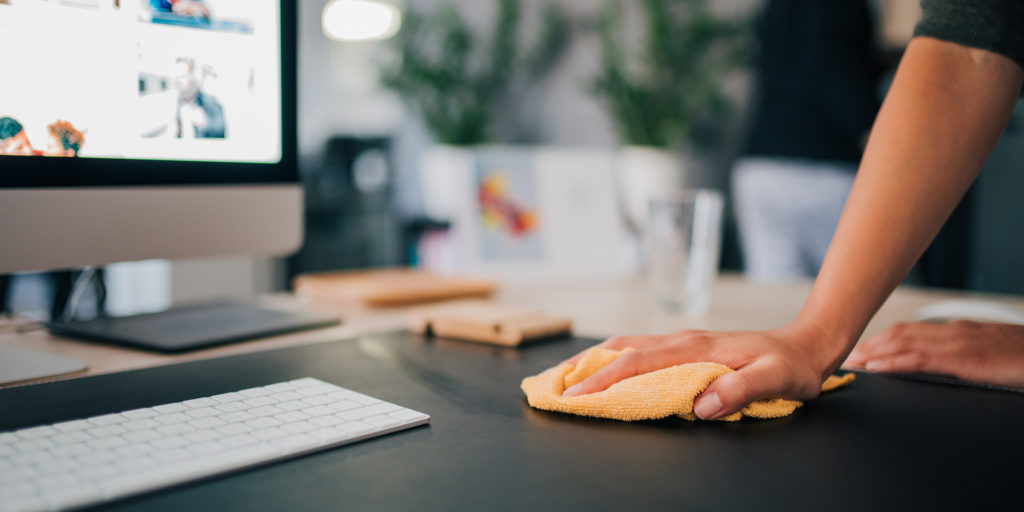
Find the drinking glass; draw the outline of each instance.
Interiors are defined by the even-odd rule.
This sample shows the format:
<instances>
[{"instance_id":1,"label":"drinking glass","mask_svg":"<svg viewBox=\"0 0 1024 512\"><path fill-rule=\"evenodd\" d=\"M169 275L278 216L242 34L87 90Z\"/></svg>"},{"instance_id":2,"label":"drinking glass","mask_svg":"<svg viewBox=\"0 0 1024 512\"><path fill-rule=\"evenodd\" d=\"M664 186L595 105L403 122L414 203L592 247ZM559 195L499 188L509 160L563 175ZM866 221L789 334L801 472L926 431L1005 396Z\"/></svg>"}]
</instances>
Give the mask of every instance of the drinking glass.
<instances>
[{"instance_id":1,"label":"drinking glass","mask_svg":"<svg viewBox=\"0 0 1024 512\"><path fill-rule=\"evenodd\" d=\"M690 316L699 316L705 313L710 302L711 289L717 274L721 240L721 226L724 200L719 190L697 189L666 198L651 199L647 230L650 285L656 301L669 311L681 313Z\"/></svg>"}]
</instances>

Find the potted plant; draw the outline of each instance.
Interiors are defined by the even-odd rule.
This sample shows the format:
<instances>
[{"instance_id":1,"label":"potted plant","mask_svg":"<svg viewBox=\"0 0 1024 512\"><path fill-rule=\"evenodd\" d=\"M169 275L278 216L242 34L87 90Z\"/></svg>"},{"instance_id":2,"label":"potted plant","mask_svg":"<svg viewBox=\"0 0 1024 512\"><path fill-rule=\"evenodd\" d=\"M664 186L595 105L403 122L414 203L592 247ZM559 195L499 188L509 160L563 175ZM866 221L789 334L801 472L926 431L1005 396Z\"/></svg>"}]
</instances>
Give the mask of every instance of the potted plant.
<instances>
[{"instance_id":1,"label":"potted plant","mask_svg":"<svg viewBox=\"0 0 1024 512\"><path fill-rule=\"evenodd\" d=\"M616 167L620 183L621 204L627 223L634 232L639 232L646 216L648 200L684 188L695 161L715 146L731 105L721 87L723 79L745 59L749 29L744 21L722 19L710 12L708 0L644 0L638 3L644 19L644 35L639 48L631 49L622 34L623 6L634 2L611 0L599 14L594 27L601 49L600 73L592 81L592 91L605 107L623 145L618 154Z\"/></svg>"},{"instance_id":2,"label":"potted plant","mask_svg":"<svg viewBox=\"0 0 1024 512\"><path fill-rule=\"evenodd\" d=\"M394 62L385 63L382 75L384 85L398 93L422 118L432 136L440 144L463 147L475 146L491 142L492 123L497 115L515 113L501 110L511 108L503 101L515 84L523 81L535 82L553 66L568 44L570 31L568 18L555 4L548 4L543 12L542 28L534 46L526 51L520 51L518 40L520 6L517 0L501 0L488 45L481 45L455 6L450 4L430 13L411 11L406 14L403 28L396 38L398 57Z\"/></svg>"}]
</instances>

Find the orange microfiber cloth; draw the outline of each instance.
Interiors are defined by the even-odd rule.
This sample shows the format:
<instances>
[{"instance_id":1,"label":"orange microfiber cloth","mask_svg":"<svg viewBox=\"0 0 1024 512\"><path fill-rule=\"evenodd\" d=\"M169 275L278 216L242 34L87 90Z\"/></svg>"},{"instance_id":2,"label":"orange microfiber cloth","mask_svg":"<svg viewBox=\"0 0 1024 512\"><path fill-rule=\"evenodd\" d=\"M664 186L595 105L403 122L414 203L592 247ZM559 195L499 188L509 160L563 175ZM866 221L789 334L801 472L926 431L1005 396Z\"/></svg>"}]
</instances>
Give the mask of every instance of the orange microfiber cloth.
<instances>
[{"instance_id":1,"label":"orange microfiber cloth","mask_svg":"<svg viewBox=\"0 0 1024 512\"><path fill-rule=\"evenodd\" d=\"M699 419L693 412L695 398L717 378L734 370L718 363L704 362L678 365L625 379L600 392L572 397L561 396L564 390L580 382L631 349L621 351L593 348L588 350L576 366L563 364L523 380L521 386L531 407L539 409L595 417L628 421L659 419L675 415L693 421ZM719 419L735 422L744 416L759 418L777 418L791 414L802 402L781 399L768 399L751 403L739 412ZM822 386L822 391L829 391L853 381L855 375L850 373L840 377L831 375Z\"/></svg>"}]
</instances>

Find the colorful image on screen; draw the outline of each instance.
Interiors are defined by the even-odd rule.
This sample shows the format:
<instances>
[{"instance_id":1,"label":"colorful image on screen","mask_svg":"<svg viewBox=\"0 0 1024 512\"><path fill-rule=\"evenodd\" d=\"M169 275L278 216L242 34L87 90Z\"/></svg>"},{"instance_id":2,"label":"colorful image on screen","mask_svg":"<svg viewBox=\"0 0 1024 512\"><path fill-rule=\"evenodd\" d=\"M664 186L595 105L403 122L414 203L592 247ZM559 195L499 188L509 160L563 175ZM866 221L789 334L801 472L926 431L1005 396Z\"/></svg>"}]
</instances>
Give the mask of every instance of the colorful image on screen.
<instances>
[{"instance_id":1,"label":"colorful image on screen","mask_svg":"<svg viewBox=\"0 0 1024 512\"><path fill-rule=\"evenodd\" d=\"M6 49L0 77L0 155L272 163L281 159L281 85L279 0L0 0L0 46Z\"/></svg>"}]
</instances>

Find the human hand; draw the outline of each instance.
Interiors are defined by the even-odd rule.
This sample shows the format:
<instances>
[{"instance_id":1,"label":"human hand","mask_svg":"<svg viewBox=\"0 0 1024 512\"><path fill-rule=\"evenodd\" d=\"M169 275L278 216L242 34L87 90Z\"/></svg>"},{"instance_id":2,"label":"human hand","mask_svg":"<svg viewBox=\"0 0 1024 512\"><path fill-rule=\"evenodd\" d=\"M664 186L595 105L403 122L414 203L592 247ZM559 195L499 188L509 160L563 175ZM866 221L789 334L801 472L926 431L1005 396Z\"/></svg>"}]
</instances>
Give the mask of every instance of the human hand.
<instances>
[{"instance_id":1,"label":"human hand","mask_svg":"<svg viewBox=\"0 0 1024 512\"><path fill-rule=\"evenodd\" d=\"M818 396L823 379L833 370L838 357L831 357L820 331L806 328L788 327L771 331L726 333L699 331L683 331L662 336L615 337L599 344L602 348L619 350L632 346L635 350L620 357L578 384L565 391L564 396L576 396L600 391L623 379L680 364L696 362L717 362L736 370L717 379L696 399L694 413L703 420L714 419L731 414L759 399L776 397L803 400ZM582 353L563 362L574 364L582 357Z\"/></svg>"},{"instance_id":2,"label":"human hand","mask_svg":"<svg viewBox=\"0 0 1024 512\"><path fill-rule=\"evenodd\" d=\"M921 373L948 376L970 381L1024 389L1024 326L963 321L945 324L913 323L899 324L857 345L845 362L845 366L865 369L872 372Z\"/></svg>"}]
</instances>

